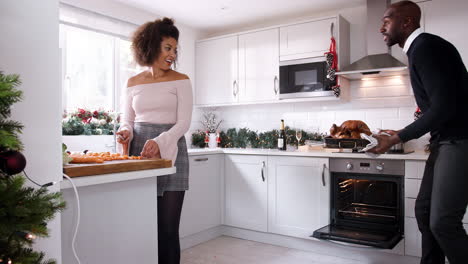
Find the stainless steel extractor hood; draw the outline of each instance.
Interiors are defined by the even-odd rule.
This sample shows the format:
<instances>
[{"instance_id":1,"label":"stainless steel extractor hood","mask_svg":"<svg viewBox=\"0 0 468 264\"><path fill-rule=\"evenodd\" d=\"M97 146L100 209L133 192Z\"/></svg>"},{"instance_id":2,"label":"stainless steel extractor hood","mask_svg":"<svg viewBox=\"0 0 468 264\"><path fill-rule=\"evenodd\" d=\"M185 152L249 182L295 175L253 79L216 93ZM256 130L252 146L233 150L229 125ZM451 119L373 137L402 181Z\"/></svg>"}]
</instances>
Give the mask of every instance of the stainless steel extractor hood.
<instances>
[{"instance_id":1,"label":"stainless steel extractor hood","mask_svg":"<svg viewBox=\"0 0 468 264\"><path fill-rule=\"evenodd\" d=\"M342 71L335 73L348 79L359 79L367 77L378 77L398 75L407 75L408 73L407 66L392 56L389 49L383 40L379 28L381 24L381 19L386 9L389 4L390 0L367 0L367 53L368 55L351 64L348 66L342 68L341 70Z\"/></svg>"}]
</instances>

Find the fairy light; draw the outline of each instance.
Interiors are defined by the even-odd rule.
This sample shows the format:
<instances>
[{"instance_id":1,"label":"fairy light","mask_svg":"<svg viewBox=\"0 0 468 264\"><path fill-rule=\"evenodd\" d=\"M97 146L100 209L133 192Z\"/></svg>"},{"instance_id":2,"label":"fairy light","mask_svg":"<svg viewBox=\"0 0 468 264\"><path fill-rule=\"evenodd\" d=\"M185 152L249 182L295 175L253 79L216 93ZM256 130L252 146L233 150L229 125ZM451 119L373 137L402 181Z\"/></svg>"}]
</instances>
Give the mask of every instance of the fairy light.
<instances>
[{"instance_id":1,"label":"fairy light","mask_svg":"<svg viewBox=\"0 0 468 264\"><path fill-rule=\"evenodd\" d=\"M27 233L29 234L26 234L25 238L29 240L33 240L37 238L36 237L34 234Z\"/></svg>"}]
</instances>

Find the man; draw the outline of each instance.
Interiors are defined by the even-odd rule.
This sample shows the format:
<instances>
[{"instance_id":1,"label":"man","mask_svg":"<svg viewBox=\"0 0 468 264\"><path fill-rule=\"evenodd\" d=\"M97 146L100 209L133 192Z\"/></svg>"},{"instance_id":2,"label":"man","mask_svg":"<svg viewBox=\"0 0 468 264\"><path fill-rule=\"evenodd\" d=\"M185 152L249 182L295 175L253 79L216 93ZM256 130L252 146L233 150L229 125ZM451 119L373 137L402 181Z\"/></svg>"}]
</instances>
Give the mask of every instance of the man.
<instances>
[{"instance_id":1,"label":"man","mask_svg":"<svg viewBox=\"0 0 468 264\"><path fill-rule=\"evenodd\" d=\"M421 263L426 264L431 263L443 264L445 255L451 264L457 264L468 263L468 237L462 225L462 219L465 213L468 201L468 74L459 53L453 45L440 37L422 32L420 28L421 11L417 4L410 1L402 1L391 5L386 11L383 18L383 24L380 30L387 45L392 46L397 43L408 56L409 62L410 78L416 101L423 115L418 119L400 131L386 130L392 136L376 135L379 145L369 151L377 154L386 152L394 144L418 138L429 132L431 133L430 155L427 161L423 178L416 202L415 211L419 229L422 234L422 256Z\"/></svg>"}]
</instances>

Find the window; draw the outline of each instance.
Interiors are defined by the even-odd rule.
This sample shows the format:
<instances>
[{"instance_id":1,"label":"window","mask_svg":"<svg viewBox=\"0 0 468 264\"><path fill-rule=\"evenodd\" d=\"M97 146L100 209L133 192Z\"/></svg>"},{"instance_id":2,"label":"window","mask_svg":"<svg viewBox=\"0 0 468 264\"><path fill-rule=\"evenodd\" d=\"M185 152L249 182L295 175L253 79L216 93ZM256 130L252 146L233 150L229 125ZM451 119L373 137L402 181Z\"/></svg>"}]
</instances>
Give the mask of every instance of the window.
<instances>
[{"instance_id":1,"label":"window","mask_svg":"<svg viewBox=\"0 0 468 264\"><path fill-rule=\"evenodd\" d=\"M97 109L119 111L121 89L126 87L127 80L132 76L142 71L142 67L138 66L134 60L130 47L131 43L127 39L112 32L92 28L86 24L84 25L69 23L65 17L60 26L60 46L62 50L62 80L63 93L62 102L63 110L68 111L74 111L78 108L84 108L92 110ZM64 9L63 13L68 15L69 9ZM129 31L126 27L124 31ZM82 18L81 21L87 21ZM87 16L81 15L86 18Z\"/></svg>"}]
</instances>

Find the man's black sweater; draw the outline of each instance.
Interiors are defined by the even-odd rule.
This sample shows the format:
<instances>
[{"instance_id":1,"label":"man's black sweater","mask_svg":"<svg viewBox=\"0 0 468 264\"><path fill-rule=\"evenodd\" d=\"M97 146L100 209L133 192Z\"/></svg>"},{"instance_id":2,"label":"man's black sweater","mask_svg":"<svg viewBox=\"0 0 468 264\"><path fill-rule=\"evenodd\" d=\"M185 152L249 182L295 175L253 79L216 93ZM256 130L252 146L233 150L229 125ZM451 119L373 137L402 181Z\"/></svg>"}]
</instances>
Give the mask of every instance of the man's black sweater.
<instances>
[{"instance_id":1,"label":"man's black sweater","mask_svg":"<svg viewBox=\"0 0 468 264\"><path fill-rule=\"evenodd\" d=\"M468 73L459 53L453 45L447 41L437 36L430 34L422 33L412 43L407 53L408 54L411 82L417 104L423 114L420 118L406 127L398 134L401 140L405 142L422 136L428 132L431 132L431 141L437 140L464 139L468 139Z\"/></svg>"}]
</instances>

